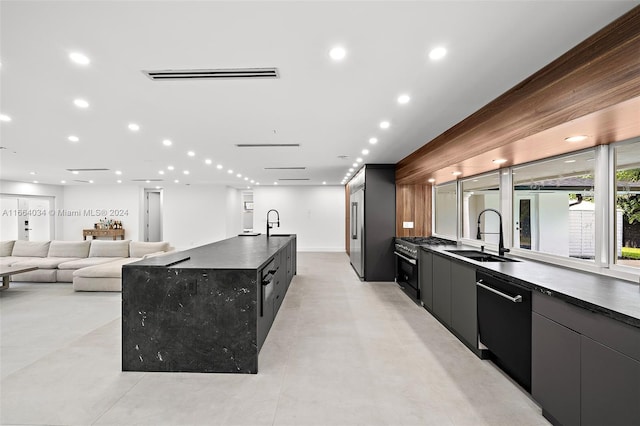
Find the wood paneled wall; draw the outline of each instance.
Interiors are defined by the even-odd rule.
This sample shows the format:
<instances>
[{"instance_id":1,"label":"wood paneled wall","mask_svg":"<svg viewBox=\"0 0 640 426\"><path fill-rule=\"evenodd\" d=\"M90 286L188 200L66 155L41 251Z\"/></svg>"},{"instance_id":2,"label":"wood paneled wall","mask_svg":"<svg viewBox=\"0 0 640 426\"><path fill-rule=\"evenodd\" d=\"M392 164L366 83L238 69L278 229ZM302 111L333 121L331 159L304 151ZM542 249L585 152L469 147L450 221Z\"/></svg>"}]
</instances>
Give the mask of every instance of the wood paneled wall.
<instances>
[{"instance_id":1,"label":"wood paneled wall","mask_svg":"<svg viewBox=\"0 0 640 426\"><path fill-rule=\"evenodd\" d=\"M427 236L431 235L432 212L431 203L431 185L409 184L411 185L396 185L396 235L401 237L408 236ZM408 229L403 228L403 222L414 222L414 228Z\"/></svg>"}]
</instances>

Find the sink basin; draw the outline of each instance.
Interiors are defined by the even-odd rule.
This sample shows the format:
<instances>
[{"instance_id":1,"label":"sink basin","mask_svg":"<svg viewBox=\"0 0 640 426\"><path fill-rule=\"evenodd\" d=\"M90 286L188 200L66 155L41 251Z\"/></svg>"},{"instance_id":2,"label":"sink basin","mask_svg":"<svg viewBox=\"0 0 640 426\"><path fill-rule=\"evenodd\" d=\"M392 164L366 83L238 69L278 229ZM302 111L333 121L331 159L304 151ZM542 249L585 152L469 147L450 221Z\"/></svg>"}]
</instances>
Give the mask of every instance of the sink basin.
<instances>
[{"instance_id":1,"label":"sink basin","mask_svg":"<svg viewBox=\"0 0 640 426\"><path fill-rule=\"evenodd\" d=\"M461 256L466 257L473 260L481 262L519 262L516 260L507 258L500 256L495 255L488 253L475 250L445 250L448 252Z\"/></svg>"}]
</instances>

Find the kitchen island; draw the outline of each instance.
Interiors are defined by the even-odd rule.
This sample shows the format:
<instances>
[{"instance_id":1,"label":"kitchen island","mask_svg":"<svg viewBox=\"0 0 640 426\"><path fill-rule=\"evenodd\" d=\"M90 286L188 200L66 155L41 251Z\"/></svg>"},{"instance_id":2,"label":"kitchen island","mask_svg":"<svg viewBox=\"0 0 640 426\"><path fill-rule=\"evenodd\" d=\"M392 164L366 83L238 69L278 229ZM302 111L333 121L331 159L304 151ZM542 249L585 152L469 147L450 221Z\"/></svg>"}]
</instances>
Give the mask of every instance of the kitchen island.
<instances>
[{"instance_id":1,"label":"kitchen island","mask_svg":"<svg viewBox=\"0 0 640 426\"><path fill-rule=\"evenodd\" d=\"M188 250L146 259L122 266L122 371L258 373L258 354L296 271L296 235L257 236L235 237Z\"/></svg>"}]
</instances>

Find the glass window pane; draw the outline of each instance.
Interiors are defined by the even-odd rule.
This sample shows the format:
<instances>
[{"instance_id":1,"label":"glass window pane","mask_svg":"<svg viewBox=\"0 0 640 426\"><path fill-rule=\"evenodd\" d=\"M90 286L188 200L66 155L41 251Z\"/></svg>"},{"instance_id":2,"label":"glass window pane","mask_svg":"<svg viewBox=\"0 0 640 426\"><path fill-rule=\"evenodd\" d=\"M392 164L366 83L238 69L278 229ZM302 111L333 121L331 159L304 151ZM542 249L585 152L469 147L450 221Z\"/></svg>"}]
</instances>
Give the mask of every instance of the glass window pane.
<instances>
[{"instance_id":1,"label":"glass window pane","mask_svg":"<svg viewBox=\"0 0 640 426\"><path fill-rule=\"evenodd\" d=\"M457 228L456 224L457 220L457 186L456 182L440 185L435 188L435 233L439 235L446 236L457 240Z\"/></svg>"},{"instance_id":2,"label":"glass window pane","mask_svg":"<svg viewBox=\"0 0 640 426\"><path fill-rule=\"evenodd\" d=\"M595 150L591 150L553 159L534 163L513 169L513 186L514 190L513 203L513 247L567 257L593 260L595 256L595 209L594 198Z\"/></svg>"},{"instance_id":3,"label":"glass window pane","mask_svg":"<svg viewBox=\"0 0 640 426\"><path fill-rule=\"evenodd\" d=\"M617 264L634 267L640 267L640 142L628 144L622 144L615 147L615 157L616 171L615 175L616 185L615 195L616 199L616 206L614 215L615 221L615 249L616 253L615 258Z\"/></svg>"},{"instance_id":4,"label":"glass window pane","mask_svg":"<svg viewBox=\"0 0 640 426\"><path fill-rule=\"evenodd\" d=\"M462 234L463 238L474 239L478 239L478 219L481 212L486 209L492 209L500 211L500 177L499 173L493 173L488 175L480 176L469 179L462 182ZM493 213L487 212L480 216L480 239L488 242L497 244L499 239L499 216Z\"/></svg>"}]
</instances>

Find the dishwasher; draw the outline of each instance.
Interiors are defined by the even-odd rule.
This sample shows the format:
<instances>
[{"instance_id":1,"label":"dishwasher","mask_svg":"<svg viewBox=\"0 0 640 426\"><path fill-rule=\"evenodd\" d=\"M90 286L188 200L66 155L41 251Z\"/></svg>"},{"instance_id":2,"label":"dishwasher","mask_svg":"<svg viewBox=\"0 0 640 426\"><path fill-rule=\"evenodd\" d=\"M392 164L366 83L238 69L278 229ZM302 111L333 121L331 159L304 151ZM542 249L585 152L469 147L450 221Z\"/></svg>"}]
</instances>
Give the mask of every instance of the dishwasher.
<instances>
[{"instance_id":1,"label":"dishwasher","mask_svg":"<svg viewBox=\"0 0 640 426\"><path fill-rule=\"evenodd\" d=\"M490 351L490 357L493 362L530 393L531 387L531 317L532 299L531 290L492 275L481 272L476 272L478 329L480 342Z\"/></svg>"}]
</instances>

